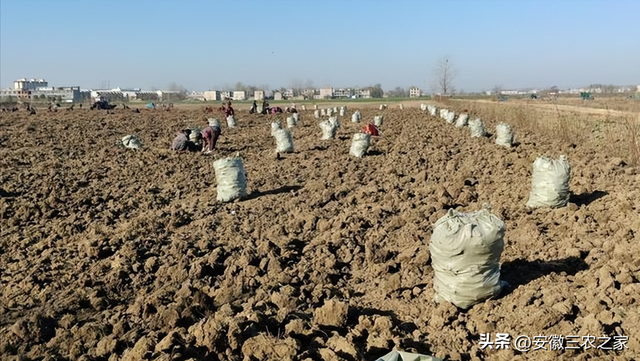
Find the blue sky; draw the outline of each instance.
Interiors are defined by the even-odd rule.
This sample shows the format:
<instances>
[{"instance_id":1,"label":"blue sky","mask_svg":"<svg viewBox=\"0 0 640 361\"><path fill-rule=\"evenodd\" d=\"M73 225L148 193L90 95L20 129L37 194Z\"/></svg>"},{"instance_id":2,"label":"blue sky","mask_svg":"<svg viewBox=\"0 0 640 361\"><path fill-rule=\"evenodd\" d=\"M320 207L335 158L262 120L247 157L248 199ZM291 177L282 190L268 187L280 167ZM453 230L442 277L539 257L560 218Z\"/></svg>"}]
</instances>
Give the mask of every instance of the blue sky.
<instances>
[{"instance_id":1,"label":"blue sky","mask_svg":"<svg viewBox=\"0 0 640 361\"><path fill-rule=\"evenodd\" d=\"M232 87L238 82L272 89L312 83L316 87L349 87L381 84L384 90L415 85L429 91L435 82L434 70L438 61L447 58L456 68L455 88L469 91L489 90L496 85L509 88L558 86L562 89L598 83L623 85L640 84L640 0L447 0L341 0L229 0L225 1L187 0L178 1L166 0L0 0L0 87L7 88L18 78L44 78L53 86L80 86L84 88L115 87L167 88L173 83L195 91Z\"/></svg>"}]
</instances>

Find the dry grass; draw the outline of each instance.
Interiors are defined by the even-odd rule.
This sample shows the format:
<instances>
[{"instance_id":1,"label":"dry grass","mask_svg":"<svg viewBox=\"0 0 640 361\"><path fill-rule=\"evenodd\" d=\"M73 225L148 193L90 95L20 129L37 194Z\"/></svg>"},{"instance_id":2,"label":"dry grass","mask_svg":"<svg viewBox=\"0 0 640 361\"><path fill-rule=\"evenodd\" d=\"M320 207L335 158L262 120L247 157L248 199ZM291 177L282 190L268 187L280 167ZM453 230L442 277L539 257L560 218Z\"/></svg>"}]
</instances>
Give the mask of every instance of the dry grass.
<instances>
[{"instance_id":1,"label":"dry grass","mask_svg":"<svg viewBox=\"0 0 640 361\"><path fill-rule=\"evenodd\" d=\"M584 144L602 150L607 156L622 158L627 164L640 165L640 108L636 101L636 107L630 111L613 110L609 108L603 109L582 109L561 104L556 101L540 102L541 101L507 102L503 103L470 101L453 101L447 107L457 112L470 111L471 117L478 116L491 127L501 122L509 123L514 129L517 138L518 134L534 134L554 140L561 144Z\"/></svg>"}]
</instances>

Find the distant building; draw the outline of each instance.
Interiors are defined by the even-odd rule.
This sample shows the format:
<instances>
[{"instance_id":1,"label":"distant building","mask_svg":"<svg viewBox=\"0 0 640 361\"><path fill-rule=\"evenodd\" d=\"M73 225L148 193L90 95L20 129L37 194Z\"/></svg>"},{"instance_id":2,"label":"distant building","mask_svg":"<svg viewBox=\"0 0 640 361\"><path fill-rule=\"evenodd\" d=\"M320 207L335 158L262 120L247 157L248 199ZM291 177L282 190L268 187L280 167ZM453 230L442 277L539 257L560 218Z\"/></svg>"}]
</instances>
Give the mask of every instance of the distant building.
<instances>
[{"instance_id":1,"label":"distant building","mask_svg":"<svg viewBox=\"0 0 640 361\"><path fill-rule=\"evenodd\" d=\"M13 98L15 98L19 100L27 101L30 99L31 95L31 91L19 89L3 89L1 90L0 91L0 99Z\"/></svg>"},{"instance_id":2,"label":"distant building","mask_svg":"<svg viewBox=\"0 0 640 361\"><path fill-rule=\"evenodd\" d=\"M356 91L355 96L358 98L364 98L366 99L371 98L371 90L369 89L360 89Z\"/></svg>"},{"instance_id":3,"label":"distant building","mask_svg":"<svg viewBox=\"0 0 640 361\"><path fill-rule=\"evenodd\" d=\"M186 98L192 100L204 101L204 94L205 93L201 92L192 91L186 95Z\"/></svg>"},{"instance_id":4,"label":"distant building","mask_svg":"<svg viewBox=\"0 0 640 361\"><path fill-rule=\"evenodd\" d=\"M34 90L38 88L47 88L48 86L48 82L47 82L43 79L31 79L27 80L26 78L23 78L18 80L14 81L14 90Z\"/></svg>"},{"instance_id":5,"label":"distant building","mask_svg":"<svg viewBox=\"0 0 640 361\"><path fill-rule=\"evenodd\" d=\"M410 86L409 92L410 98L422 97L422 91L419 87L413 86L411 88Z\"/></svg>"},{"instance_id":6,"label":"distant building","mask_svg":"<svg viewBox=\"0 0 640 361\"><path fill-rule=\"evenodd\" d=\"M319 91L319 99L328 99L333 97L333 88L331 87L327 88L321 88Z\"/></svg>"},{"instance_id":7,"label":"distant building","mask_svg":"<svg viewBox=\"0 0 640 361\"><path fill-rule=\"evenodd\" d=\"M123 94L125 99L128 100L132 100L137 99L137 95L141 92L141 89L139 88L122 89L118 87L116 90L120 90Z\"/></svg>"},{"instance_id":8,"label":"distant building","mask_svg":"<svg viewBox=\"0 0 640 361\"><path fill-rule=\"evenodd\" d=\"M221 91L220 94L220 100L223 100L228 98L231 99L233 95L232 92L228 91Z\"/></svg>"},{"instance_id":9,"label":"distant building","mask_svg":"<svg viewBox=\"0 0 640 361\"><path fill-rule=\"evenodd\" d=\"M160 101L168 101L170 102L184 99L184 97L181 91L157 91L158 96Z\"/></svg>"},{"instance_id":10,"label":"distant building","mask_svg":"<svg viewBox=\"0 0 640 361\"><path fill-rule=\"evenodd\" d=\"M264 100L265 92L262 90L255 90L254 93L254 100L258 101L259 100Z\"/></svg>"},{"instance_id":11,"label":"distant building","mask_svg":"<svg viewBox=\"0 0 640 361\"><path fill-rule=\"evenodd\" d=\"M244 91L233 91L232 96L232 100L239 101L247 100L246 99L246 92Z\"/></svg>"},{"instance_id":12,"label":"distant building","mask_svg":"<svg viewBox=\"0 0 640 361\"><path fill-rule=\"evenodd\" d=\"M302 93L303 98L306 99L313 99L316 93L315 89L310 88L306 88Z\"/></svg>"},{"instance_id":13,"label":"distant building","mask_svg":"<svg viewBox=\"0 0 640 361\"><path fill-rule=\"evenodd\" d=\"M352 94L352 90L350 88L346 88L346 89L341 88L339 89L334 90L333 94L333 98L351 98Z\"/></svg>"},{"instance_id":14,"label":"distant building","mask_svg":"<svg viewBox=\"0 0 640 361\"><path fill-rule=\"evenodd\" d=\"M637 92L640 92L640 85L638 85L637 88Z\"/></svg>"},{"instance_id":15,"label":"distant building","mask_svg":"<svg viewBox=\"0 0 640 361\"><path fill-rule=\"evenodd\" d=\"M91 90L91 97L92 101L100 100L106 100L110 102L123 101L125 100L125 96L123 92L118 89L101 89L97 90Z\"/></svg>"},{"instance_id":16,"label":"distant building","mask_svg":"<svg viewBox=\"0 0 640 361\"><path fill-rule=\"evenodd\" d=\"M205 101L214 101L221 100L221 91L211 90L209 91L205 91L203 94Z\"/></svg>"},{"instance_id":17,"label":"distant building","mask_svg":"<svg viewBox=\"0 0 640 361\"><path fill-rule=\"evenodd\" d=\"M282 100L283 98L282 93L278 91L277 91L273 93L273 99L276 100Z\"/></svg>"},{"instance_id":18,"label":"distant building","mask_svg":"<svg viewBox=\"0 0 640 361\"><path fill-rule=\"evenodd\" d=\"M140 91L136 93L136 98L137 100L148 101L158 101L159 99L158 93L154 91Z\"/></svg>"},{"instance_id":19,"label":"distant building","mask_svg":"<svg viewBox=\"0 0 640 361\"><path fill-rule=\"evenodd\" d=\"M81 94L79 85L74 87L62 87L38 88L34 90L31 90L31 98L34 99L38 98L41 99L46 99L57 100L63 102L77 102L81 100Z\"/></svg>"},{"instance_id":20,"label":"distant building","mask_svg":"<svg viewBox=\"0 0 640 361\"><path fill-rule=\"evenodd\" d=\"M289 89L291 88L287 89L282 93L283 98L288 99L290 99L294 97L294 94L293 89Z\"/></svg>"}]
</instances>

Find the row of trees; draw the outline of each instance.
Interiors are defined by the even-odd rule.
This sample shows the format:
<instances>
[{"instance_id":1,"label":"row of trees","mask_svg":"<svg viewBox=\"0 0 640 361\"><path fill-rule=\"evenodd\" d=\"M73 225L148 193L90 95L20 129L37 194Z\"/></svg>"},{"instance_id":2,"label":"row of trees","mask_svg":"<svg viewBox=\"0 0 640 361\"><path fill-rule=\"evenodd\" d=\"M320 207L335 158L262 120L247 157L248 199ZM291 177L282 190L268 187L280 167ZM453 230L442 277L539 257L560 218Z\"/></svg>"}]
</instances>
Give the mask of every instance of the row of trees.
<instances>
[{"instance_id":1,"label":"row of trees","mask_svg":"<svg viewBox=\"0 0 640 361\"><path fill-rule=\"evenodd\" d=\"M290 83L288 88L283 87L271 89L268 84L256 85L250 85L238 82L233 86L229 84L223 85L220 90L225 91L245 91L248 96L252 96L255 91L261 90L267 92L271 90L280 92L284 94L291 90L294 97L301 96L307 96L312 97L316 88L312 80L308 79L304 81L296 79ZM434 78L437 84L433 86L433 90L442 94L453 94L455 90L453 82L457 74L452 62L447 59L441 59L436 64L434 71ZM385 93L380 83L374 85L360 88L364 90L369 90L372 98L383 98ZM397 87L387 92L390 97L407 97L409 93L408 89ZM186 88L173 82L169 87L169 91L177 91L180 93L175 98L182 98L186 97L187 92ZM152 90L158 90L153 87Z\"/></svg>"}]
</instances>

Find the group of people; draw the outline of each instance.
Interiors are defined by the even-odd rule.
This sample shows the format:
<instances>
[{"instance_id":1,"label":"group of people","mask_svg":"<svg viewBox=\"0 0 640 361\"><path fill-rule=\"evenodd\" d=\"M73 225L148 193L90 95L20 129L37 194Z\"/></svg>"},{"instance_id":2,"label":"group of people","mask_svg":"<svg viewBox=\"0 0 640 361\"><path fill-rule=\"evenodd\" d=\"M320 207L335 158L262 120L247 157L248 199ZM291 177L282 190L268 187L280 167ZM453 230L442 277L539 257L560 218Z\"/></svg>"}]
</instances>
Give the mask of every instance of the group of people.
<instances>
[{"instance_id":1,"label":"group of people","mask_svg":"<svg viewBox=\"0 0 640 361\"><path fill-rule=\"evenodd\" d=\"M219 137L221 133L221 127L219 121L216 119L207 119L207 126L192 137L192 129L183 129L177 132L170 149L178 151L200 151L206 154L211 153L215 148ZM219 111L224 114L224 117L235 116L235 112L231 105L231 100L227 99L219 109ZM209 107L205 111L209 112Z\"/></svg>"},{"instance_id":2,"label":"group of people","mask_svg":"<svg viewBox=\"0 0 640 361\"><path fill-rule=\"evenodd\" d=\"M258 113L265 114L274 114L286 112L292 113L296 113L297 111L295 108L295 106L290 108L287 107L285 111L280 107L271 107L269 106L269 102L267 100L263 100L262 105L262 110L258 111L257 101L254 101L251 108L250 109L250 114Z\"/></svg>"},{"instance_id":3,"label":"group of people","mask_svg":"<svg viewBox=\"0 0 640 361\"><path fill-rule=\"evenodd\" d=\"M183 129L179 131L173 141L171 148L172 150L181 151L186 151L195 152L199 150L204 153L207 154L211 153L216 147L217 141L221 133L220 123L215 119L210 120L207 125L207 126L193 137L191 135L193 131L190 129Z\"/></svg>"}]
</instances>

